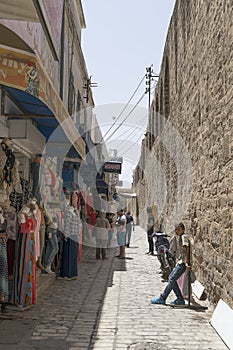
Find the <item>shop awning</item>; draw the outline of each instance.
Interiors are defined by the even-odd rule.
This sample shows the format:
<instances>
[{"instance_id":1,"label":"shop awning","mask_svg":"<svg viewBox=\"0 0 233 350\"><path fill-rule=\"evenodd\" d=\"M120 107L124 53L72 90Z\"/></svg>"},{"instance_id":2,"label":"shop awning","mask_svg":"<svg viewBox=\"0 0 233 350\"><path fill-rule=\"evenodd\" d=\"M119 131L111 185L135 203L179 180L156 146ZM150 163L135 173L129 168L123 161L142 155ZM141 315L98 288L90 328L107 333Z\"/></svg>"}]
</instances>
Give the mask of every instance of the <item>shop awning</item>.
<instances>
[{"instance_id":1,"label":"shop awning","mask_svg":"<svg viewBox=\"0 0 233 350\"><path fill-rule=\"evenodd\" d=\"M2 45L0 45L0 84L6 86L7 92L21 109L23 113L10 117L20 118L24 117L35 118L41 131L48 139L55 128L59 125L69 140L82 159L85 159L86 151L86 145L56 90L36 55L27 52Z\"/></svg>"},{"instance_id":2,"label":"shop awning","mask_svg":"<svg viewBox=\"0 0 233 350\"><path fill-rule=\"evenodd\" d=\"M38 18L36 10L34 5L33 0L1 0L0 3L0 18L8 19L12 19L38 22Z\"/></svg>"}]
</instances>

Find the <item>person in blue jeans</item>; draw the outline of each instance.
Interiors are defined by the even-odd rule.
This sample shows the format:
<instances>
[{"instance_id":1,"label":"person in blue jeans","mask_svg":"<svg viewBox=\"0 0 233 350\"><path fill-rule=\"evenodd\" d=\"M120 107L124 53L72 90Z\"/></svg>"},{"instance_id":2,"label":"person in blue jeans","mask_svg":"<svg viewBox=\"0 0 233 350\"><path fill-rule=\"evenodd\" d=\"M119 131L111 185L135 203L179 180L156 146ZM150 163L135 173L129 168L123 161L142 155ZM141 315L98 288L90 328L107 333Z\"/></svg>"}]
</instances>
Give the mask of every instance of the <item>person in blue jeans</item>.
<instances>
[{"instance_id":1,"label":"person in blue jeans","mask_svg":"<svg viewBox=\"0 0 233 350\"><path fill-rule=\"evenodd\" d=\"M179 224L175 226L175 231L177 238L177 242L175 254L177 259L177 263L169 276L168 283L164 290L159 297L157 297L151 300L151 304L166 304L166 300L172 290L173 290L176 296L175 300L171 302L171 304L178 305L184 305L185 303L183 296L179 287L177 281L185 271L186 269L190 270L192 266L189 266L189 239L187 234L185 234L185 227L183 223L179 223Z\"/></svg>"}]
</instances>

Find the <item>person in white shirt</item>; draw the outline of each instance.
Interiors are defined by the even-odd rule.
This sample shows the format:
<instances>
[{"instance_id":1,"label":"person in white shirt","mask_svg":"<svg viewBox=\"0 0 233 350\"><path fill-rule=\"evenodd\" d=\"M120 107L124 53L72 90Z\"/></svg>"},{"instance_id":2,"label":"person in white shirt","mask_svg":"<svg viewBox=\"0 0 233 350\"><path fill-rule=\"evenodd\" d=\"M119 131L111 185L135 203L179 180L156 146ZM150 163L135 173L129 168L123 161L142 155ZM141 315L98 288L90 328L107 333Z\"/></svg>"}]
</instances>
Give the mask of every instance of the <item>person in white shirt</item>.
<instances>
[{"instance_id":1,"label":"person in white shirt","mask_svg":"<svg viewBox=\"0 0 233 350\"><path fill-rule=\"evenodd\" d=\"M117 229L117 238L118 244L120 248L120 254L116 256L120 259L125 259L125 253L126 235L126 217L123 210L121 209L117 210L118 218L115 224Z\"/></svg>"}]
</instances>

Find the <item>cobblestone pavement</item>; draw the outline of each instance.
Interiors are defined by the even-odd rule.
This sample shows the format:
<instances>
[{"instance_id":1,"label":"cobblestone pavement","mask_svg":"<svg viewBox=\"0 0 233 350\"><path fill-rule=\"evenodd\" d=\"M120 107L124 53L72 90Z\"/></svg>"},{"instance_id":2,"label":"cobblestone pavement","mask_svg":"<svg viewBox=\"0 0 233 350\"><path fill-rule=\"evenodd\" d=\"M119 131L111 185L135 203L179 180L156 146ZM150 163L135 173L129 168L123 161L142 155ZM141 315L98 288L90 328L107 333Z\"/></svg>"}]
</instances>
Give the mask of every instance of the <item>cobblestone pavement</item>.
<instances>
[{"instance_id":1,"label":"cobblestone pavement","mask_svg":"<svg viewBox=\"0 0 233 350\"><path fill-rule=\"evenodd\" d=\"M145 255L147 248L146 234L140 227L136 227L133 237L131 248L126 249L127 258L123 260L115 259L116 249L111 249L108 260L95 261L95 251L90 248L83 249L83 258L79 268L79 279L70 281L66 280L54 280L38 298L37 305L23 312L9 310L5 317L0 315L0 350L113 350L221 350L228 349L208 322L213 310L199 312L188 309L181 309L149 304L151 298L159 295L164 286L159 275L159 264L156 257Z\"/></svg>"}]
</instances>

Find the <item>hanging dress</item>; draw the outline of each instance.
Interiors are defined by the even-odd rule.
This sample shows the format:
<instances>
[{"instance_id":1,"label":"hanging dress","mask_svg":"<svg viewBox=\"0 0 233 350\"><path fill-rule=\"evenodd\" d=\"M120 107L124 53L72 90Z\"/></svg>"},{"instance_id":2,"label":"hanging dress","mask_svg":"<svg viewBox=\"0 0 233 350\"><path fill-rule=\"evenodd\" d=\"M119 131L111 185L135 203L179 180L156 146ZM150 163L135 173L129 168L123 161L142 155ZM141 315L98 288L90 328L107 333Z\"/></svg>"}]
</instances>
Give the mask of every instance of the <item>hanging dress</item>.
<instances>
[{"instance_id":1,"label":"hanging dress","mask_svg":"<svg viewBox=\"0 0 233 350\"><path fill-rule=\"evenodd\" d=\"M15 244L17 237L17 217L15 208L11 206L4 206L3 209L4 218L6 218L7 222L7 226L6 230L7 236L7 251L8 271L8 275L10 278L13 274L14 263L15 255Z\"/></svg>"},{"instance_id":2,"label":"hanging dress","mask_svg":"<svg viewBox=\"0 0 233 350\"><path fill-rule=\"evenodd\" d=\"M73 278L78 276L78 241L79 237L80 221L79 217L71 208L67 208L65 212L65 216L64 233L65 237L63 245L62 256L61 261L60 276L62 277Z\"/></svg>"},{"instance_id":3,"label":"hanging dress","mask_svg":"<svg viewBox=\"0 0 233 350\"><path fill-rule=\"evenodd\" d=\"M7 223L5 219L2 223L0 220L0 301L3 302L7 302L8 300L8 272L7 255L6 240L7 242L6 231L6 227Z\"/></svg>"},{"instance_id":4,"label":"hanging dress","mask_svg":"<svg viewBox=\"0 0 233 350\"><path fill-rule=\"evenodd\" d=\"M1 143L0 145L0 189L1 191L5 189L4 182L4 170L7 158L7 157L3 149Z\"/></svg>"},{"instance_id":5,"label":"hanging dress","mask_svg":"<svg viewBox=\"0 0 233 350\"><path fill-rule=\"evenodd\" d=\"M41 216L41 212L37 204L35 204L36 209L36 213L34 214L36 219L36 226L34 230L35 248L35 258L37 262L38 258L39 256L40 258L40 232Z\"/></svg>"},{"instance_id":6,"label":"hanging dress","mask_svg":"<svg viewBox=\"0 0 233 350\"><path fill-rule=\"evenodd\" d=\"M35 270L35 251L34 230L36 225L36 221L34 217L25 214L25 223L21 223L19 226L19 235L18 242L17 253L15 261L15 274L13 291L12 295L13 297L13 303L18 304L21 306L26 307L35 304L36 299Z\"/></svg>"}]
</instances>

